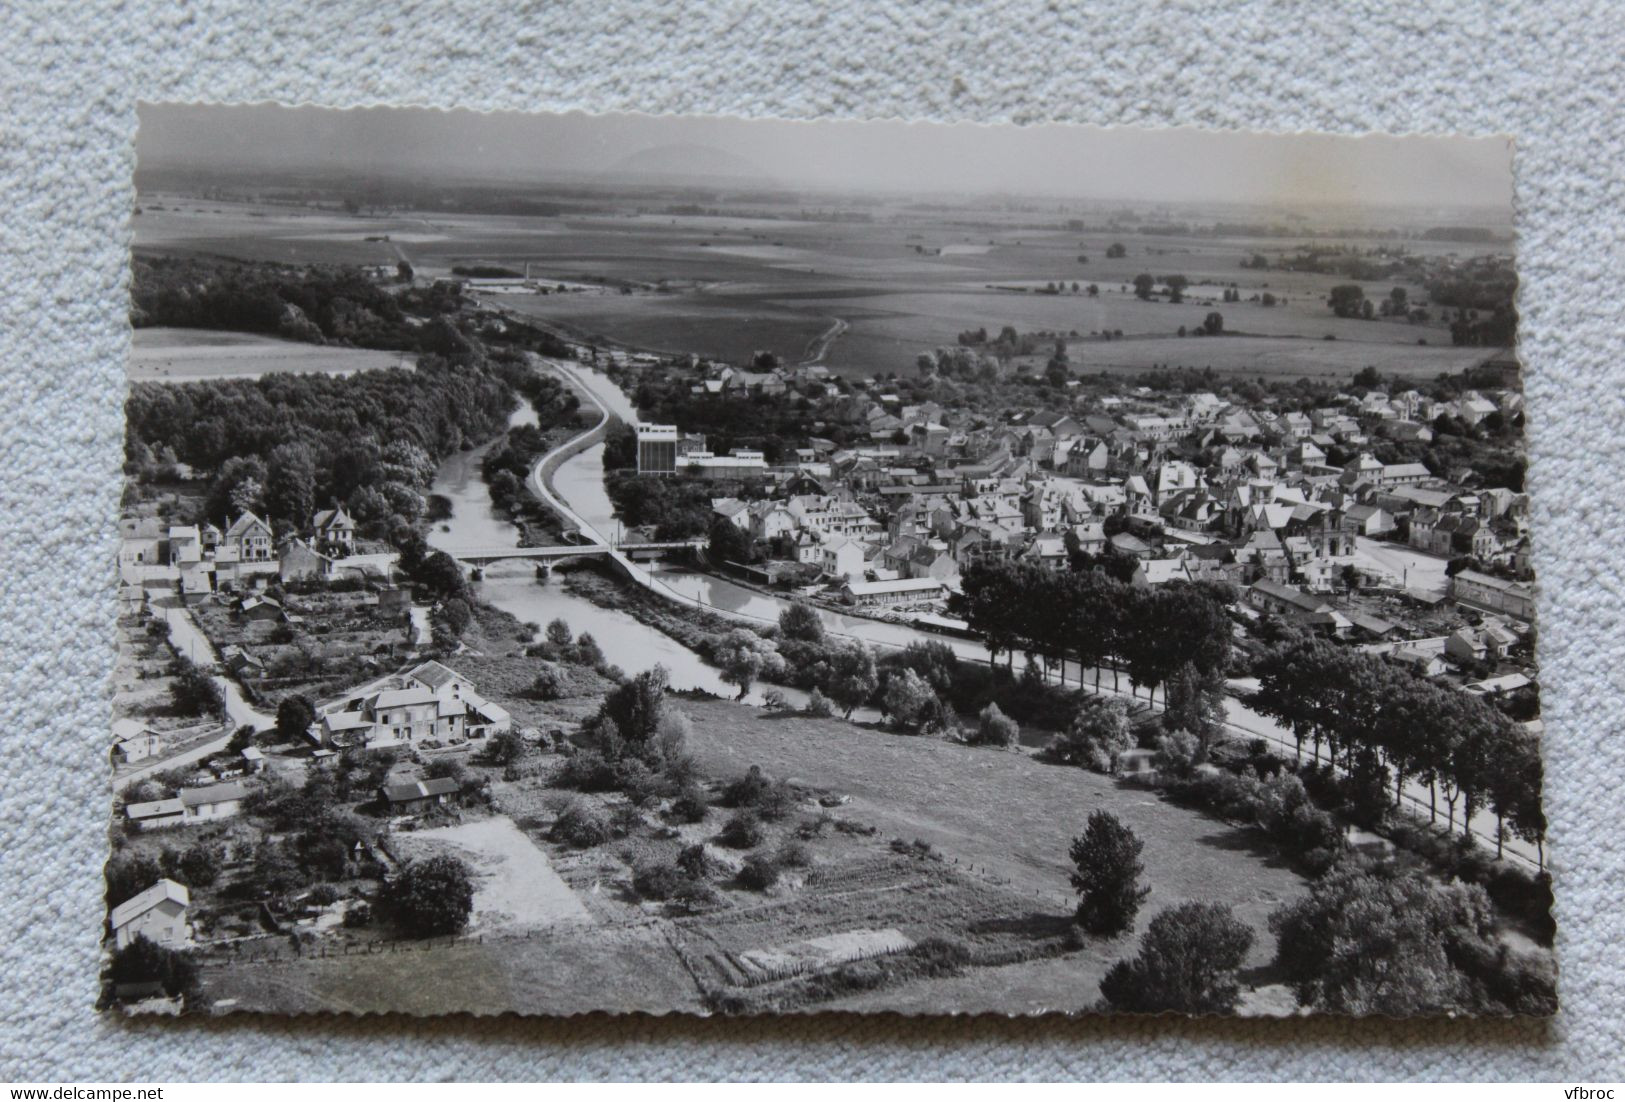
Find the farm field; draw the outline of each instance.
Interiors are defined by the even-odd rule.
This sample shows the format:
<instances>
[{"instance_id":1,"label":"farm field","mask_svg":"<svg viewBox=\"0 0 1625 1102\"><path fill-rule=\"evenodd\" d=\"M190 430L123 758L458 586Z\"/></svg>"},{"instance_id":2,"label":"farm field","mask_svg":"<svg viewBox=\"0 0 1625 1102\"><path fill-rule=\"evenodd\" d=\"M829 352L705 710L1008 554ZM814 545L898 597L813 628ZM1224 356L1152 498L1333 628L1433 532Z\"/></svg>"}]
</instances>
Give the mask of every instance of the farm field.
<instances>
[{"instance_id":1,"label":"farm field","mask_svg":"<svg viewBox=\"0 0 1625 1102\"><path fill-rule=\"evenodd\" d=\"M192 381L256 377L271 373L321 373L345 375L364 370L412 366L410 358L399 353L317 345L237 332L156 327L136 329L126 371L130 381Z\"/></svg>"},{"instance_id":2,"label":"farm field","mask_svg":"<svg viewBox=\"0 0 1625 1102\"><path fill-rule=\"evenodd\" d=\"M460 264L493 264L530 272L542 283L596 281L632 287L632 293L503 294L494 303L583 335L637 347L740 361L763 349L793 363L838 317L851 325L824 358L831 369L852 377L911 370L916 353L952 343L968 329L1079 332L1072 362L1083 370L1140 372L1155 366L1211 367L1218 372L1285 377L1344 374L1366 367L1424 378L1477 362L1489 350L1452 348L1445 324L1337 318L1324 303L1338 276L1240 267L1257 252L1276 260L1302 243L1292 238L1182 237L1024 225L1015 216L995 211L922 211L881 207L867 223L815 220L785 206L763 209L764 217L585 212L550 217L417 213L358 216L336 211L159 197L135 222L137 249L301 263L412 264L420 277L446 276ZM1183 304L1138 300L1127 287L1140 272L1186 274L1192 285ZM1179 326L1194 327L1214 308L1236 334L1219 348L1175 337ZM1268 291L1285 305L1217 301L1231 283L1247 298ZM1463 248L1447 242L1405 240L1407 250L1437 256ZM185 357L159 358L150 370L202 370ZM1089 349L1088 333L1121 329L1127 339ZM1070 292L1071 283L1099 285L1098 298ZM1126 243L1128 256L1108 260L1105 249L1114 242ZM1053 281L1068 288L1060 295L1027 292ZM1426 300L1424 288L1402 284L1415 304ZM304 369L328 371L313 348Z\"/></svg>"}]
</instances>

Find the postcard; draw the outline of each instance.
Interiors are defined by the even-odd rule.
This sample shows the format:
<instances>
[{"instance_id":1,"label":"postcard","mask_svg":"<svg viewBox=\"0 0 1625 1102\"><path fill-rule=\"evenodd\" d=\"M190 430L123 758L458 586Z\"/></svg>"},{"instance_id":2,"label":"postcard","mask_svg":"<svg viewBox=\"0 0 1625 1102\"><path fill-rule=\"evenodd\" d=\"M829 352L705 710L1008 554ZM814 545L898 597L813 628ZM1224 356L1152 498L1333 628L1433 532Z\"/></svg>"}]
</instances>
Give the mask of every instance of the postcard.
<instances>
[{"instance_id":1,"label":"postcard","mask_svg":"<svg viewBox=\"0 0 1625 1102\"><path fill-rule=\"evenodd\" d=\"M156 103L141 108L133 212L125 491L122 503L102 1007L116 1013L1106 1013L1546 1016L1557 1008L1542 791L1541 728L1509 142L1498 138L1406 137Z\"/></svg>"}]
</instances>

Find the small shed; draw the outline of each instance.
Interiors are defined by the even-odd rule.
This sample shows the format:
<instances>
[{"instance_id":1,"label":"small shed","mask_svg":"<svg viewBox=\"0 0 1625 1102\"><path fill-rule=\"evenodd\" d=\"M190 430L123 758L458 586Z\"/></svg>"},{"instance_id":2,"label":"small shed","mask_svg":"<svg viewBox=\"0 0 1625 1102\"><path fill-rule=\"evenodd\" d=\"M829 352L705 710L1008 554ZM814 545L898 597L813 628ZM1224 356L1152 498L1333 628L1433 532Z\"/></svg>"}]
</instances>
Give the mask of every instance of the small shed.
<instances>
[{"instance_id":1,"label":"small shed","mask_svg":"<svg viewBox=\"0 0 1625 1102\"><path fill-rule=\"evenodd\" d=\"M415 781L382 785L380 791L383 801L392 814L417 814L436 806L443 806L451 803L461 788L453 778L442 777Z\"/></svg>"}]
</instances>

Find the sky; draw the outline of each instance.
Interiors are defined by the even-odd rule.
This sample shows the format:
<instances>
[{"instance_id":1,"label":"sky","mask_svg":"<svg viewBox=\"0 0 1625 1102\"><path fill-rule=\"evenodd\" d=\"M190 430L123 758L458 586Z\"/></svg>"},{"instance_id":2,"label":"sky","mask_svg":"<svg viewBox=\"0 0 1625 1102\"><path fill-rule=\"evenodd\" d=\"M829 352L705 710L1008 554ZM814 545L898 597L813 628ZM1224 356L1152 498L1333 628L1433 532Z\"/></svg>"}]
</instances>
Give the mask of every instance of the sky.
<instances>
[{"instance_id":1,"label":"sky","mask_svg":"<svg viewBox=\"0 0 1625 1102\"><path fill-rule=\"evenodd\" d=\"M415 108L334 109L269 105L143 105L136 149L140 168L318 169L391 176L405 174L545 182L590 176L616 180L729 178L741 183L817 191L983 194L1170 202L1245 203L1284 207L1346 204L1512 208L1511 143L1505 138L1342 136L1162 129L833 121L806 122L682 116L486 113Z\"/></svg>"}]
</instances>

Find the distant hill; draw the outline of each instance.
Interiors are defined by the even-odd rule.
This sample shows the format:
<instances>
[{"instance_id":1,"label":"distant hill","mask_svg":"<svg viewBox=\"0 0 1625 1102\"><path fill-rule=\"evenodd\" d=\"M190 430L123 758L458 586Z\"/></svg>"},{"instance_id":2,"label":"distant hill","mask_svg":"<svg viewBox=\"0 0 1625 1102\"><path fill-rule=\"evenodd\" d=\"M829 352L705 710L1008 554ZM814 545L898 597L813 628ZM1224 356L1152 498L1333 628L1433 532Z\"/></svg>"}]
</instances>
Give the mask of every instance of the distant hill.
<instances>
[{"instance_id":1,"label":"distant hill","mask_svg":"<svg viewBox=\"0 0 1625 1102\"><path fill-rule=\"evenodd\" d=\"M601 178L607 182L630 183L640 182L694 186L741 188L771 190L781 186L779 181L762 166L743 156L709 146L674 144L646 148L621 158L602 171Z\"/></svg>"}]
</instances>

